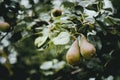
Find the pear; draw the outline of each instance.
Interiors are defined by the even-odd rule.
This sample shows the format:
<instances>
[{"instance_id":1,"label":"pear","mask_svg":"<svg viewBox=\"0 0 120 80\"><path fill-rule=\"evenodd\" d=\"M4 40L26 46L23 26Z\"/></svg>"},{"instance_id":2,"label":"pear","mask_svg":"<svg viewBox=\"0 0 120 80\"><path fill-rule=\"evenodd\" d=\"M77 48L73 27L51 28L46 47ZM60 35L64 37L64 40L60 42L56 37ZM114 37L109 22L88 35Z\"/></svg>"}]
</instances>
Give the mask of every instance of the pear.
<instances>
[{"instance_id":1,"label":"pear","mask_svg":"<svg viewBox=\"0 0 120 80\"><path fill-rule=\"evenodd\" d=\"M9 31L7 30L11 27L10 26L7 22L0 22L0 31L4 32Z\"/></svg>"},{"instance_id":2,"label":"pear","mask_svg":"<svg viewBox=\"0 0 120 80\"><path fill-rule=\"evenodd\" d=\"M78 39L76 39L71 46L67 52L66 56L66 60L69 64L73 65L78 64L81 59L80 51L79 50Z\"/></svg>"},{"instance_id":3,"label":"pear","mask_svg":"<svg viewBox=\"0 0 120 80\"><path fill-rule=\"evenodd\" d=\"M96 52L96 50L93 44L90 43L83 34L81 34L80 43L80 52L82 56L86 59L90 59Z\"/></svg>"},{"instance_id":4,"label":"pear","mask_svg":"<svg viewBox=\"0 0 120 80\"><path fill-rule=\"evenodd\" d=\"M54 9L51 11L51 15L54 17L57 17L62 15L62 10L60 9Z\"/></svg>"}]
</instances>

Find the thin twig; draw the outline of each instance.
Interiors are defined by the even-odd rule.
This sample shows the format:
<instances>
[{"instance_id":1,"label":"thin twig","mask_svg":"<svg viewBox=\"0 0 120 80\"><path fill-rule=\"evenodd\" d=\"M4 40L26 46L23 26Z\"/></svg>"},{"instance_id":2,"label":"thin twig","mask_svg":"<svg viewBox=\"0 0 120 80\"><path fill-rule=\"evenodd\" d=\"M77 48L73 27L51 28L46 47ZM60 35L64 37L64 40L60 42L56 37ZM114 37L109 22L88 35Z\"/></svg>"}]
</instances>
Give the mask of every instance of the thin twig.
<instances>
[{"instance_id":1,"label":"thin twig","mask_svg":"<svg viewBox=\"0 0 120 80\"><path fill-rule=\"evenodd\" d=\"M72 75L78 73L82 71L82 69L78 69L76 70L71 72Z\"/></svg>"},{"instance_id":2,"label":"thin twig","mask_svg":"<svg viewBox=\"0 0 120 80\"><path fill-rule=\"evenodd\" d=\"M0 40L0 42L8 35L8 31Z\"/></svg>"}]
</instances>

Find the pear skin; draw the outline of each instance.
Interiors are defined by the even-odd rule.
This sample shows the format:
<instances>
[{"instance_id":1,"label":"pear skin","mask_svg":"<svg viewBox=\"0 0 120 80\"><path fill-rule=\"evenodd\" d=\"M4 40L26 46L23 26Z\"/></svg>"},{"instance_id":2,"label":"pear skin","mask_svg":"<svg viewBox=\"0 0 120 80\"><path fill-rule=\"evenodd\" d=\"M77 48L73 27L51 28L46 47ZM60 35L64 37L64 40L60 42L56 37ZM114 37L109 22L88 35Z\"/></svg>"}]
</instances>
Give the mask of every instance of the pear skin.
<instances>
[{"instance_id":1,"label":"pear skin","mask_svg":"<svg viewBox=\"0 0 120 80\"><path fill-rule=\"evenodd\" d=\"M82 33L81 35L80 48L80 52L82 56L86 59L90 59L96 52L96 50L94 46L94 45L89 42L88 41L84 35Z\"/></svg>"},{"instance_id":2,"label":"pear skin","mask_svg":"<svg viewBox=\"0 0 120 80\"><path fill-rule=\"evenodd\" d=\"M53 17L57 17L62 15L62 10L60 9L53 9L51 12L51 13Z\"/></svg>"},{"instance_id":3,"label":"pear skin","mask_svg":"<svg viewBox=\"0 0 120 80\"><path fill-rule=\"evenodd\" d=\"M9 28L11 26L6 22L0 22L0 31L6 32Z\"/></svg>"},{"instance_id":4,"label":"pear skin","mask_svg":"<svg viewBox=\"0 0 120 80\"><path fill-rule=\"evenodd\" d=\"M71 46L67 52L66 56L66 60L68 63L73 65L78 64L81 59L81 57L78 44L78 40L76 39Z\"/></svg>"}]
</instances>

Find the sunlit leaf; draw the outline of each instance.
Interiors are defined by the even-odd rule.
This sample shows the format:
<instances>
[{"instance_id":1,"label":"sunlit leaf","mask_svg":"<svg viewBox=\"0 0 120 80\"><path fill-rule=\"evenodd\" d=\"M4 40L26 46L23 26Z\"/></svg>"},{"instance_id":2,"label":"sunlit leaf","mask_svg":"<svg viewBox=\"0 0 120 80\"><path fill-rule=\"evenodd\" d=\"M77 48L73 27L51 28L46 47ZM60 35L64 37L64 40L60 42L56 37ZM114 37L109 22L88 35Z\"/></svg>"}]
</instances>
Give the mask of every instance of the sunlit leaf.
<instances>
[{"instance_id":1,"label":"sunlit leaf","mask_svg":"<svg viewBox=\"0 0 120 80\"><path fill-rule=\"evenodd\" d=\"M93 10L84 9L84 13L89 17L94 17L98 15L98 12L97 12Z\"/></svg>"},{"instance_id":2,"label":"sunlit leaf","mask_svg":"<svg viewBox=\"0 0 120 80\"><path fill-rule=\"evenodd\" d=\"M52 40L55 45L62 45L67 44L70 40L70 34L67 32L62 32L56 37L52 39L54 40Z\"/></svg>"},{"instance_id":3,"label":"sunlit leaf","mask_svg":"<svg viewBox=\"0 0 120 80\"><path fill-rule=\"evenodd\" d=\"M65 7L70 8L68 7L73 7L74 5L74 3L66 1L65 1L62 3Z\"/></svg>"},{"instance_id":4,"label":"sunlit leaf","mask_svg":"<svg viewBox=\"0 0 120 80\"><path fill-rule=\"evenodd\" d=\"M41 13L40 16L41 20L45 21L49 21L50 19L50 15L47 14L49 13Z\"/></svg>"},{"instance_id":5,"label":"sunlit leaf","mask_svg":"<svg viewBox=\"0 0 120 80\"><path fill-rule=\"evenodd\" d=\"M53 64L52 61L47 61L43 63L40 67L40 69L44 70L48 70L51 69Z\"/></svg>"},{"instance_id":6,"label":"sunlit leaf","mask_svg":"<svg viewBox=\"0 0 120 80\"><path fill-rule=\"evenodd\" d=\"M113 12L114 9L112 4L110 0L103 0L104 2L103 8L106 9L111 8Z\"/></svg>"},{"instance_id":7,"label":"sunlit leaf","mask_svg":"<svg viewBox=\"0 0 120 80\"><path fill-rule=\"evenodd\" d=\"M48 28L44 28L42 32L43 36L41 36L35 39L35 43L34 41L35 46L40 47L47 41L49 34L49 29Z\"/></svg>"},{"instance_id":8,"label":"sunlit leaf","mask_svg":"<svg viewBox=\"0 0 120 80\"><path fill-rule=\"evenodd\" d=\"M35 39L35 43L34 41L35 46L39 47L43 45L46 41L48 37L49 36L41 36L43 37L39 37Z\"/></svg>"},{"instance_id":9,"label":"sunlit leaf","mask_svg":"<svg viewBox=\"0 0 120 80\"><path fill-rule=\"evenodd\" d=\"M48 36L49 35L49 31L51 31L47 28L44 28L42 32L44 36Z\"/></svg>"},{"instance_id":10,"label":"sunlit leaf","mask_svg":"<svg viewBox=\"0 0 120 80\"><path fill-rule=\"evenodd\" d=\"M44 71L43 74L47 76L52 75L55 73L52 71Z\"/></svg>"},{"instance_id":11,"label":"sunlit leaf","mask_svg":"<svg viewBox=\"0 0 120 80\"><path fill-rule=\"evenodd\" d=\"M81 7L86 7L95 3L95 0L88 0L84 1L80 1L79 5L83 6Z\"/></svg>"},{"instance_id":12,"label":"sunlit leaf","mask_svg":"<svg viewBox=\"0 0 120 80\"><path fill-rule=\"evenodd\" d=\"M85 21L92 24L95 23L95 19L92 17L87 17L86 16Z\"/></svg>"},{"instance_id":13,"label":"sunlit leaf","mask_svg":"<svg viewBox=\"0 0 120 80\"><path fill-rule=\"evenodd\" d=\"M63 68L64 68L65 64L65 61L61 61L59 62L55 64L54 64L52 68L56 70L57 71Z\"/></svg>"}]
</instances>

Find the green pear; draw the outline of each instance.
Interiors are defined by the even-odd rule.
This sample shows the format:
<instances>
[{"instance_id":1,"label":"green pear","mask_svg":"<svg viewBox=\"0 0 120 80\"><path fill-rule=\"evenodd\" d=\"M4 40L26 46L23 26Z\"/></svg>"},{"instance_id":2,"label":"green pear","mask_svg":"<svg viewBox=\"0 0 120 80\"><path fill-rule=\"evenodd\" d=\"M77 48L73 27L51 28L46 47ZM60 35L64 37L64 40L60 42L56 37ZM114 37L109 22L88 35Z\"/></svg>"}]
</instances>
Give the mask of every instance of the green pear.
<instances>
[{"instance_id":1,"label":"green pear","mask_svg":"<svg viewBox=\"0 0 120 80\"><path fill-rule=\"evenodd\" d=\"M79 49L78 40L76 39L71 46L67 52L66 57L66 61L70 64L75 65L73 64L78 64L81 59L81 57Z\"/></svg>"},{"instance_id":2,"label":"green pear","mask_svg":"<svg viewBox=\"0 0 120 80\"><path fill-rule=\"evenodd\" d=\"M81 34L80 43L80 52L82 56L86 59L90 59L96 52L96 50L93 44L90 43L83 34Z\"/></svg>"},{"instance_id":3,"label":"green pear","mask_svg":"<svg viewBox=\"0 0 120 80\"><path fill-rule=\"evenodd\" d=\"M5 32L9 29L10 25L6 22L0 22L0 31Z\"/></svg>"}]
</instances>

